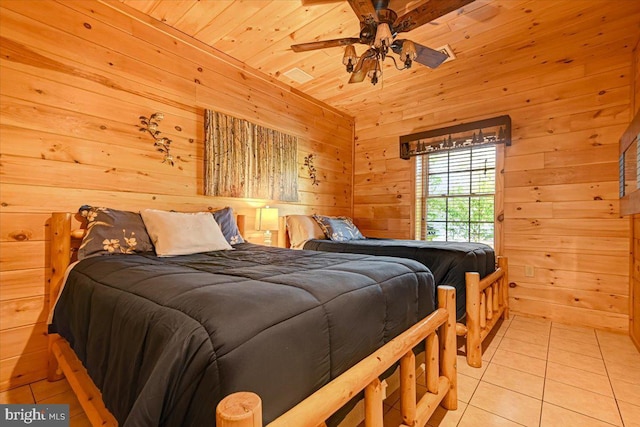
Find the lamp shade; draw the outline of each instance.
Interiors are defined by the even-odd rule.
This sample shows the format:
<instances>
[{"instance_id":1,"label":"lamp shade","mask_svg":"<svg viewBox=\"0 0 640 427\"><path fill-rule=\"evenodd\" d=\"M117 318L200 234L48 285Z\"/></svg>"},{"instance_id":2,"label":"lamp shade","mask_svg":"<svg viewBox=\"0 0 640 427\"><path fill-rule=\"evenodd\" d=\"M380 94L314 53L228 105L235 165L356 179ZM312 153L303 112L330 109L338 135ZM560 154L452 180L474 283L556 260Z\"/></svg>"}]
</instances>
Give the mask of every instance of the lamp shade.
<instances>
[{"instance_id":1,"label":"lamp shade","mask_svg":"<svg viewBox=\"0 0 640 427\"><path fill-rule=\"evenodd\" d=\"M382 22L378 24L375 37L374 46L377 48L387 47L391 46L393 40L393 36L390 29L389 24L385 22Z\"/></svg>"},{"instance_id":2,"label":"lamp shade","mask_svg":"<svg viewBox=\"0 0 640 427\"><path fill-rule=\"evenodd\" d=\"M345 47L345 50L343 58L343 63L344 65L348 65L349 63L354 64L358 61L357 55L354 46L350 44Z\"/></svg>"},{"instance_id":3,"label":"lamp shade","mask_svg":"<svg viewBox=\"0 0 640 427\"><path fill-rule=\"evenodd\" d=\"M403 45L402 43L401 58L404 62L408 59L412 61L416 59L417 57L417 52L415 46L415 45L412 41L408 40L404 40Z\"/></svg>"},{"instance_id":4,"label":"lamp shade","mask_svg":"<svg viewBox=\"0 0 640 427\"><path fill-rule=\"evenodd\" d=\"M278 215L278 208L270 208L267 206L263 208L258 208L256 211L256 230L260 231L273 230L278 230L279 226Z\"/></svg>"}]
</instances>

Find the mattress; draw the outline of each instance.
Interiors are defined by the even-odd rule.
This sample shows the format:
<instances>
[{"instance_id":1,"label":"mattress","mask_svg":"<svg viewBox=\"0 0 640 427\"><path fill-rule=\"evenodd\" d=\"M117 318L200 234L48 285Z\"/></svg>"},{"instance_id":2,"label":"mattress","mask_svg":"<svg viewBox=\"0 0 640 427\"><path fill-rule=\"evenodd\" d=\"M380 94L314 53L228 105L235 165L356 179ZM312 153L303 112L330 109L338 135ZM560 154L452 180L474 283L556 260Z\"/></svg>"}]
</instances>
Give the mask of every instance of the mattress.
<instances>
[{"instance_id":1,"label":"mattress","mask_svg":"<svg viewBox=\"0 0 640 427\"><path fill-rule=\"evenodd\" d=\"M365 254L406 258L418 261L427 267L434 275L436 286L447 285L456 287L456 316L458 321L464 321L466 314L466 293L465 272L479 272L481 279L495 270L495 254L493 249L485 244L469 242L434 242L424 241L368 238L363 240L336 241L328 240L308 240L302 249L329 252Z\"/></svg>"},{"instance_id":2,"label":"mattress","mask_svg":"<svg viewBox=\"0 0 640 427\"><path fill-rule=\"evenodd\" d=\"M433 311L436 307L433 275L425 266L415 261L365 255L289 250L242 243L234 249L161 259L150 254L99 256L83 260L72 269L55 309L51 330L60 333L70 344L102 393L105 404L122 426L198 426L215 424L215 407L224 396L237 391L253 391L262 397L265 424L275 418Z\"/></svg>"}]
</instances>

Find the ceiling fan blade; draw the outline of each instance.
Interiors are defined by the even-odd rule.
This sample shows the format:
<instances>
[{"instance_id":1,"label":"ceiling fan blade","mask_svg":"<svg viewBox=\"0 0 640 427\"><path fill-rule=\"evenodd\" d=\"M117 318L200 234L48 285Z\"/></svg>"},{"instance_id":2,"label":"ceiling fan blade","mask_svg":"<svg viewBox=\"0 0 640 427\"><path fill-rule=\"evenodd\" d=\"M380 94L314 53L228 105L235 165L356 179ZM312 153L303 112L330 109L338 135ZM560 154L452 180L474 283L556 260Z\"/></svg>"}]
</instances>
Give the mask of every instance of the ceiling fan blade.
<instances>
[{"instance_id":1,"label":"ceiling fan blade","mask_svg":"<svg viewBox=\"0 0 640 427\"><path fill-rule=\"evenodd\" d=\"M348 82L349 83L359 83L363 81L366 77L368 72L372 67L372 65L375 63L371 60L366 60L360 70L356 71L353 72Z\"/></svg>"},{"instance_id":2,"label":"ceiling fan blade","mask_svg":"<svg viewBox=\"0 0 640 427\"><path fill-rule=\"evenodd\" d=\"M368 50L366 53L361 56L350 78L348 83L358 83L364 81L369 71L375 68L376 64L376 58L372 51Z\"/></svg>"},{"instance_id":3,"label":"ceiling fan blade","mask_svg":"<svg viewBox=\"0 0 640 427\"><path fill-rule=\"evenodd\" d=\"M446 54L414 42L417 55L415 62L425 65L433 69L442 64L448 57ZM403 45L405 41L404 39L396 39L391 46L392 51L398 55L401 54Z\"/></svg>"},{"instance_id":4,"label":"ceiling fan blade","mask_svg":"<svg viewBox=\"0 0 640 427\"><path fill-rule=\"evenodd\" d=\"M431 0L419 6L396 19L392 29L397 32L406 32L432 21L446 14L464 6L475 0Z\"/></svg>"},{"instance_id":5,"label":"ceiling fan blade","mask_svg":"<svg viewBox=\"0 0 640 427\"><path fill-rule=\"evenodd\" d=\"M295 52L304 52L314 50L327 48L331 47L344 46L360 42L360 38L342 38L340 39L336 39L313 42L291 45L291 49Z\"/></svg>"},{"instance_id":6,"label":"ceiling fan blade","mask_svg":"<svg viewBox=\"0 0 640 427\"><path fill-rule=\"evenodd\" d=\"M449 56L441 52L414 42L415 48L416 48L417 56L414 61L433 69L437 68L440 65L449 58Z\"/></svg>"},{"instance_id":7,"label":"ceiling fan blade","mask_svg":"<svg viewBox=\"0 0 640 427\"><path fill-rule=\"evenodd\" d=\"M324 4L335 3L340 1L342 0L301 0L302 5L305 6L311 6Z\"/></svg>"},{"instance_id":8,"label":"ceiling fan blade","mask_svg":"<svg viewBox=\"0 0 640 427\"><path fill-rule=\"evenodd\" d=\"M362 22L366 22L372 20L378 23L378 16L375 8L371 0L348 0L348 2L358 18Z\"/></svg>"}]
</instances>

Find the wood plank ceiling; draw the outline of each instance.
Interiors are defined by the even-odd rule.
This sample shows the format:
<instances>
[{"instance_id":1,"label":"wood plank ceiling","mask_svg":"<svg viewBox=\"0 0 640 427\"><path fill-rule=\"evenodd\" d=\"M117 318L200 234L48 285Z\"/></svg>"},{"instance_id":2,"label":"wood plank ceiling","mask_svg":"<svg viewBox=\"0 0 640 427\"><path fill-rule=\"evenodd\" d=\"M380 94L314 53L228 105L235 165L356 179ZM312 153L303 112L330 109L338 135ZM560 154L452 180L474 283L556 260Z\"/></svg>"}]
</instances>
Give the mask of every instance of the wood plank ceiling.
<instances>
[{"instance_id":1,"label":"wood plank ceiling","mask_svg":"<svg viewBox=\"0 0 640 427\"><path fill-rule=\"evenodd\" d=\"M535 67L554 62L571 61L566 52L558 51L541 52L535 48L545 40L561 37L573 42L577 36L581 39L581 51L570 54L588 56L590 45L612 43L612 49L631 34L638 34L640 3L636 0L618 0L611 2L609 10L603 10L601 1L577 0L559 2L555 0L477 0L462 8L403 35L403 37L433 48L449 45L457 58L433 70L416 63L410 70L397 71L389 60L385 61L382 82L373 87L368 80L357 84L348 84L349 76L342 63L343 47L337 47L295 54L290 48L291 44L345 37L356 37L359 31L359 21L345 0L120 0L125 3L311 96L355 116L376 114L382 104L388 112L401 105L403 109L413 104L418 106L421 99L437 97L444 81L450 86L456 80L466 86L470 81L482 85L483 80L518 70L535 71ZM429 0L391 0L389 7L400 15ZM307 83L297 83L283 74L296 67L314 77ZM620 21L619 31L599 32L599 24L611 24L612 20ZM355 45L359 55L366 49L364 45Z\"/></svg>"}]
</instances>

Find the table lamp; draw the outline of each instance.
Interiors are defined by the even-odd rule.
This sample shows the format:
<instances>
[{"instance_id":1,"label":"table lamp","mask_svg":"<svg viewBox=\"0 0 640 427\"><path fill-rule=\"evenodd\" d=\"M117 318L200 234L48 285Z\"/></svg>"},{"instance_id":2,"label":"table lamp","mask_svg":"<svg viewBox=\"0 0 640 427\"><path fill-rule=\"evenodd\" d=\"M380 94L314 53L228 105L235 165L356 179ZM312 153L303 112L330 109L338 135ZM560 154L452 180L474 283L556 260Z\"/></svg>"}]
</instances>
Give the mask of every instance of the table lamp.
<instances>
[{"instance_id":1,"label":"table lamp","mask_svg":"<svg viewBox=\"0 0 640 427\"><path fill-rule=\"evenodd\" d=\"M256 212L256 229L259 231L264 231L264 244L270 247L272 242L271 237L271 230L278 230L279 226L278 215L278 208L270 208L268 205L263 208L258 208Z\"/></svg>"}]
</instances>

